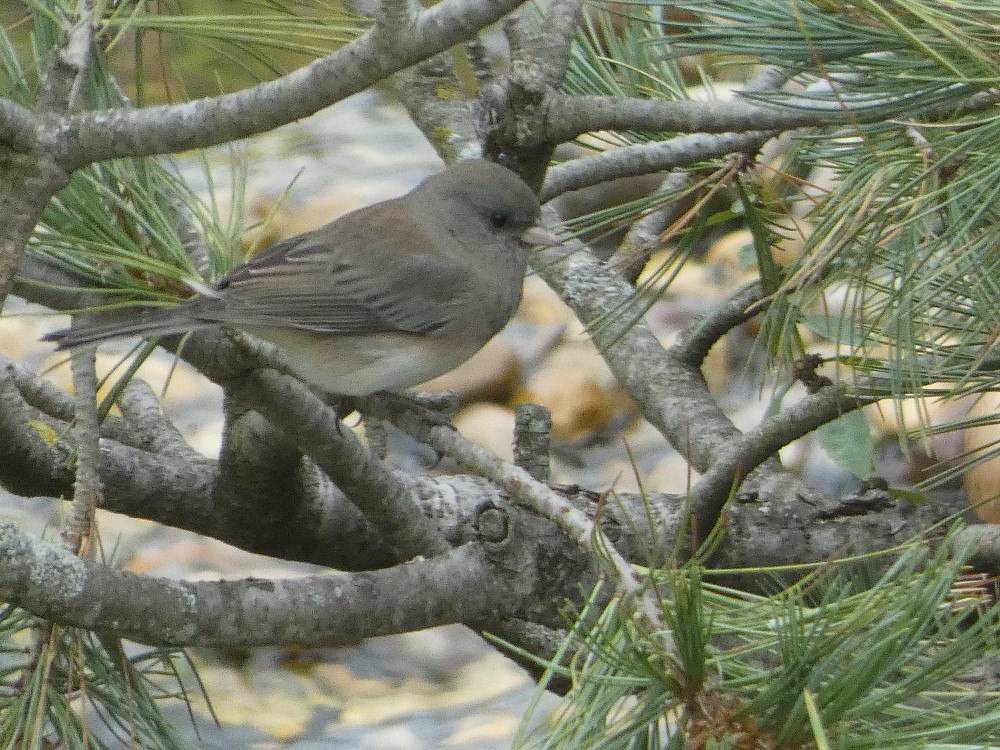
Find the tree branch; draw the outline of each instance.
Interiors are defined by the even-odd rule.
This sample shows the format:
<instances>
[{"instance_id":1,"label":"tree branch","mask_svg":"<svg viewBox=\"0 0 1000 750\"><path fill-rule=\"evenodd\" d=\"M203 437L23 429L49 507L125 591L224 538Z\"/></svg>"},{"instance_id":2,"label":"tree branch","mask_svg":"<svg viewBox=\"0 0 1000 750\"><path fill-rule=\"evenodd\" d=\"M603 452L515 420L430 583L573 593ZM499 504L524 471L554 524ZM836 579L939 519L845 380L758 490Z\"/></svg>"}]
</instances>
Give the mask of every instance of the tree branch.
<instances>
[{"instance_id":1,"label":"tree branch","mask_svg":"<svg viewBox=\"0 0 1000 750\"><path fill-rule=\"evenodd\" d=\"M117 403L127 425L127 433L125 429L118 430L119 440L126 435L131 439L139 438L134 447L165 457L172 457L192 461L204 460L203 456L187 444L177 427L163 415L160 402L156 394L145 381L133 377L126 385L118 397ZM109 418L105 417L105 424L109 423Z\"/></svg>"},{"instance_id":2,"label":"tree branch","mask_svg":"<svg viewBox=\"0 0 1000 750\"><path fill-rule=\"evenodd\" d=\"M844 414L883 398L885 394L872 395L865 397L849 393L843 385L831 385L816 393L806 397L792 406L764 420L761 424L719 447L715 462L692 488L690 503L698 529L707 530L714 526L725 503L746 476L786 445Z\"/></svg>"},{"instance_id":3,"label":"tree branch","mask_svg":"<svg viewBox=\"0 0 1000 750\"><path fill-rule=\"evenodd\" d=\"M99 469L100 418L97 407L96 347L87 347L73 352L71 365L75 395L75 474L72 509L63 534L67 548L71 553L86 555L89 551L89 543L97 507L101 504L103 494Z\"/></svg>"},{"instance_id":4,"label":"tree branch","mask_svg":"<svg viewBox=\"0 0 1000 750\"><path fill-rule=\"evenodd\" d=\"M414 22L401 31L377 24L358 39L324 58L283 77L246 90L182 104L92 112L66 117L55 125L60 138L59 160L66 169L75 169L94 162L120 157L139 157L218 145L267 131L312 114L370 86L396 72L462 42L520 5L524 0L446 0L418 14Z\"/></svg>"},{"instance_id":5,"label":"tree branch","mask_svg":"<svg viewBox=\"0 0 1000 750\"><path fill-rule=\"evenodd\" d=\"M53 52L49 66L42 79L38 95L38 111L63 113L71 111L76 105L83 81L91 63L93 36L93 9L89 1L85 0L77 5L79 12L72 17L65 17L58 9L54 13L60 18L66 37L65 44Z\"/></svg>"},{"instance_id":6,"label":"tree branch","mask_svg":"<svg viewBox=\"0 0 1000 750\"><path fill-rule=\"evenodd\" d=\"M660 234L669 226L683 215L690 200L676 200L670 204L657 207L650 210L632 224L618 248L609 260L609 265L617 270L624 280L634 285L650 257L660 245ZM661 194L681 193L693 184L692 175L681 171L667 173L656 192Z\"/></svg>"},{"instance_id":7,"label":"tree branch","mask_svg":"<svg viewBox=\"0 0 1000 750\"><path fill-rule=\"evenodd\" d=\"M24 249L48 202L56 192L69 183L69 173L58 164L40 139L33 151L13 154L0 168L0 216L5 217L0 224L0 308L10 290L13 277L24 254Z\"/></svg>"},{"instance_id":8,"label":"tree branch","mask_svg":"<svg viewBox=\"0 0 1000 750\"><path fill-rule=\"evenodd\" d=\"M636 99L614 96L581 96L553 93L546 103L546 126L537 136L552 142L570 141L584 133L603 130L618 130L681 133L722 133L756 131L786 131L804 127L877 122L885 119L884 102L870 101L860 106L845 107L844 100L832 99L826 100L792 94L761 96L706 101L686 100ZM958 104L946 107L936 106L912 112L913 116L925 115L935 120L989 107L997 100L997 91L975 93ZM747 93L756 93L773 84L780 74L775 73L747 87Z\"/></svg>"},{"instance_id":9,"label":"tree branch","mask_svg":"<svg viewBox=\"0 0 1000 750\"><path fill-rule=\"evenodd\" d=\"M681 332L676 341L668 350L669 354L678 360L692 367L701 367L709 351L719 339L734 328L752 318L760 312L758 304L762 298L762 292L759 282L753 282L718 304L717 306L686 330Z\"/></svg>"},{"instance_id":10,"label":"tree branch","mask_svg":"<svg viewBox=\"0 0 1000 750\"><path fill-rule=\"evenodd\" d=\"M299 509L297 501L307 502L308 493L302 490L303 471L308 471L302 454L286 433L258 413L238 403L231 393L227 393L225 407L226 416L222 448L219 458L219 471L212 496L218 511L232 530L229 540L239 546L246 544L241 538L245 532L250 542L269 526L277 537L286 533Z\"/></svg>"},{"instance_id":11,"label":"tree branch","mask_svg":"<svg viewBox=\"0 0 1000 750\"><path fill-rule=\"evenodd\" d=\"M5 150L18 153L26 153L32 151L36 145L40 123L33 111L9 99L0 98L0 142Z\"/></svg>"},{"instance_id":12,"label":"tree branch","mask_svg":"<svg viewBox=\"0 0 1000 750\"><path fill-rule=\"evenodd\" d=\"M422 512L416 501L415 487L407 477L391 470L368 451L352 433L343 429L337 416L305 386L294 379L271 370L258 370L249 375L243 383L230 386L230 392L293 437L299 449L314 460L338 485L403 560L419 555L438 554L449 548L436 527Z\"/></svg>"},{"instance_id":13,"label":"tree branch","mask_svg":"<svg viewBox=\"0 0 1000 750\"><path fill-rule=\"evenodd\" d=\"M700 370L669 355L644 322L623 321L619 324L595 325L611 310L627 309L633 289L603 262L596 259L580 242L573 240L559 247L536 250L530 264L574 311L579 319L590 328L590 335L620 384L635 400L643 414L699 472L704 472L713 462L720 445L739 436L738 430L720 408L709 391ZM554 225L559 221L551 209L544 210L546 224Z\"/></svg>"},{"instance_id":14,"label":"tree branch","mask_svg":"<svg viewBox=\"0 0 1000 750\"><path fill-rule=\"evenodd\" d=\"M680 136L664 141L622 147L563 163L549 170L540 197L544 203L566 192L596 185L609 180L643 175L689 165L701 161L734 153L755 153L778 132L757 129L741 133L726 133L717 135L699 134Z\"/></svg>"},{"instance_id":15,"label":"tree branch","mask_svg":"<svg viewBox=\"0 0 1000 750\"><path fill-rule=\"evenodd\" d=\"M516 603L506 586L491 574L486 552L471 544L442 556L380 571L348 574L342 573L283 580L242 579L231 581L177 581L134 574L80 559L7 523L0 523L0 598L50 621L91 629L108 629L137 642L161 645L234 647L266 645L333 646L361 638L410 631L445 624L494 617Z\"/></svg>"}]
</instances>

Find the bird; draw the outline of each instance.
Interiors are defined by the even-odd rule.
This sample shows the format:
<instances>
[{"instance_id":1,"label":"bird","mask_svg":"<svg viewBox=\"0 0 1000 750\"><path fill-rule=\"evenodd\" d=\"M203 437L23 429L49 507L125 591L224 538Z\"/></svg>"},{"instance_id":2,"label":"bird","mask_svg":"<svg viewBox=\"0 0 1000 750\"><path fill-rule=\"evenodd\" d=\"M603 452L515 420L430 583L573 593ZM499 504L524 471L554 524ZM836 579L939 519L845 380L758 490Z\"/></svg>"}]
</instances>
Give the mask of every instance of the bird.
<instances>
[{"instance_id":1,"label":"bird","mask_svg":"<svg viewBox=\"0 0 1000 750\"><path fill-rule=\"evenodd\" d=\"M482 158L457 163L428 178L405 195L357 209L315 230L285 239L234 268L212 286L193 284L195 296L170 308L144 308L52 332L43 338L64 350L124 336L160 337L220 325L255 336L276 346L280 360L295 376L327 393L355 397L410 388L452 370L478 351L507 324L519 305L530 247L558 245L557 237L539 224L540 208L535 192L512 171Z\"/></svg>"}]
</instances>

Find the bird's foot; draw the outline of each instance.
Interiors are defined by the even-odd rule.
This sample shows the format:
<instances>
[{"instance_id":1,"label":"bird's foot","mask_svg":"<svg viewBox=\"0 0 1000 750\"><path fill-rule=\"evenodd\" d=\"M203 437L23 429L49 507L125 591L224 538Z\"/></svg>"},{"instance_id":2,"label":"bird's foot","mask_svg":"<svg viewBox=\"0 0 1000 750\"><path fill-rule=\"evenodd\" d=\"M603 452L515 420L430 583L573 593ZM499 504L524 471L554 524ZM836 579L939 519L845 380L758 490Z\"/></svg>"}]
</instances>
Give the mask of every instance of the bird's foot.
<instances>
[{"instance_id":1,"label":"bird's foot","mask_svg":"<svg viewBox=\"0 0 1000 750\"><path fill-rule=\"evenodd\" d=\"M378 394L379 399L390 409L397 412L408 412L415 415L426 425L430 427L441 426L455 429L451 422L451 418L457 411L458 403L455 394L450 392L441 394L421 393L399 393L386 391Z\"/></svg>"}]
</instances>

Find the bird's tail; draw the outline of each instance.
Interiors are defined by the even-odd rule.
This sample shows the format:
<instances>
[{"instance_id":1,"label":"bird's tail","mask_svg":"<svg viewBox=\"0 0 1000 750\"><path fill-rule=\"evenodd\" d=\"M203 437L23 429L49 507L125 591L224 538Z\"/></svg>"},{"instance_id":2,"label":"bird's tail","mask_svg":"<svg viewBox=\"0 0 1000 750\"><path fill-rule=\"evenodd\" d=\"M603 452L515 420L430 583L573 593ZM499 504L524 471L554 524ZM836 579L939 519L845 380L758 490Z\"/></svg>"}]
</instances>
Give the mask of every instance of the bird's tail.
<instances>
[{"instance_id":1,"label":"bird's tail","mask_svg":"<svg viewBox=\"0 0 1000 750\"><path fill-rule=\"evenodd\" d=\"M52 332L44 336L42 340L56 342L58 350L65 350L84 345L97 343L114 338L131 336L150 337L180 334L212 324L202 321L194 320L183 306L163 308L147 308L110 318L82 324Z\"/></svg>"}]
</instances>

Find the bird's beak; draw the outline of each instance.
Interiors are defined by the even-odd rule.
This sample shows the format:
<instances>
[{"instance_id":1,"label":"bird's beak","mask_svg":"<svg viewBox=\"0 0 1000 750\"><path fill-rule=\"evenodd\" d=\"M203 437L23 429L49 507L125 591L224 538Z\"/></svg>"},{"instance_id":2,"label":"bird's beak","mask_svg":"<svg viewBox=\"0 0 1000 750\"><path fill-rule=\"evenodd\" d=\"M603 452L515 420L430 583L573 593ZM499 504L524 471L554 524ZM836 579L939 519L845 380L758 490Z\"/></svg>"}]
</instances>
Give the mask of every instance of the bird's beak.
<instances>
[{"instance_id":1,"label":"bird's beak","mask_svg":"<svg viewBox=\"0 0 1000 750\"><path fill-rule=\"evenodd\" d=\"M539 225L534 225L526 230L520 235L520 239L528 245L533 246L553 247L561 244L561 240L550 230Z\"/></svg>"}]
</instances>

